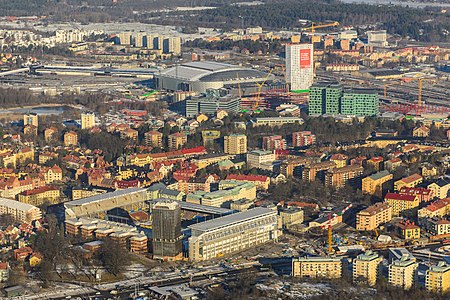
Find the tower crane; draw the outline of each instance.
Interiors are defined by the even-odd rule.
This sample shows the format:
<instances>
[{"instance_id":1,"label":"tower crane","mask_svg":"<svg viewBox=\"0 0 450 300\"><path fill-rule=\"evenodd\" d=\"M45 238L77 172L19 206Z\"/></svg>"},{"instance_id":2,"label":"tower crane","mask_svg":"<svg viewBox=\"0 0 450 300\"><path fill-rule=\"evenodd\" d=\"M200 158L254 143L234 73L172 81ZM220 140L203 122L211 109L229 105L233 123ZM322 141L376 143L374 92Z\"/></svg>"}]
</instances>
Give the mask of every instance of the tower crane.
<instances>
[{"instance_id":1,"label":"tower crane","mask_svg":"<svg viewBox=\"0 0 450 300\"><path fill-rule=\"evenodd\" d=\"M262 88L271 75L273 71L271 68L268 74L261 83L257 83L255 84L259 87L258 88L256 95L256 100L253 104L253 110L255 110L258 108L261 96Z\"/></svg>"},{"instance_id":2,"label":"tower crane","mask_svg":"<svg viewBox=\"0 0 450 300\"><path fill-rule=\"evenodd\" d=\"M315 22L311 22L311 26L310 27L302 28L302 31L311 30L312 36L314 36L315 32L316 29L320 28L335 27L340 25L340 23L336 21L334 22L322 24L316 24ZM310 43L312 44L312 54L313 72L312 77L314 81L316 70L314 60L314 43Z\"/></svg>"},{"instance_id":3,"label":"tower crane","mask_svg":"<svg viewBox=\"0 0 450 300\"><path fill-rule=\"evenodd\" d=\"M311 30L312 35L314 35L316 29L318 28L335 27L340 25L340 23L338 22L334 22L322 24L317 24L314 22L312 22L310 27L304 28L302 28L302 31Z\"/></svg>"}]
</instances>

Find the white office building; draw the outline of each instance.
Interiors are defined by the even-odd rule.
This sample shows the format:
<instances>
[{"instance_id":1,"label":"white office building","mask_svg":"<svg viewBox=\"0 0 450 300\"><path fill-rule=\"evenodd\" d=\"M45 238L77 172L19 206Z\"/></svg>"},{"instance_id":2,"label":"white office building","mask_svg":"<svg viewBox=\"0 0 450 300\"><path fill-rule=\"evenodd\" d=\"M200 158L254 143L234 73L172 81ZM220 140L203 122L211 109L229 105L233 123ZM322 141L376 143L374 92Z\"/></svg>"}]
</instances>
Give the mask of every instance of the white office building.
<instances>
[{"instance_id":1,"label":"white office building","mask_svg":"<svg viewBox=\"0 0 450 300\"><path fill-rule=\"evenodd\" d=\"M307 91L313 83L313 44L286 44L286 78L289 84L292 91Z\"/></svg>"}]
</instances>

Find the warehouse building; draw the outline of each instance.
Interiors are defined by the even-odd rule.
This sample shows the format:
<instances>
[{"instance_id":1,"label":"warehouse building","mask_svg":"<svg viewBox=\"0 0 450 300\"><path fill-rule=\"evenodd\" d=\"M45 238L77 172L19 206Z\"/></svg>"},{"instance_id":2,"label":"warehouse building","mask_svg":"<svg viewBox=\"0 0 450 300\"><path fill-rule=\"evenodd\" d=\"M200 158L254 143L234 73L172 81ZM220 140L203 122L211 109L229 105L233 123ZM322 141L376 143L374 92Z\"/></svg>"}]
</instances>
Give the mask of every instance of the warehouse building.
<instances>
[{"instance_id":1,"label":"warehouse building","mask_svg":"<svg viewBox=\"0 0 450 300\"><path fill-rule=\"evenodd\" d=\"M222 256L226 254L241 251L272 240L276 240L281 234L279 230L278 222L277 211L266 208L259 207L253 209L200 223L189 226L191 230L191 236L189 239L189 259L196 261L207 260Z\"/></svg>"},{"instance_id":2,"label":"warehouse building","mask_svg":"<svg viewBox=\"0 0 450 300\"><path fill-rule=\"evenodd\" d=\"M200 93L204 93L209 89L216 89L236 87L238 84L249 85L263 82L275 78L273 76L257 70L223 63L208 61L203 61L199 62L192 62L186 63L169 68L155 75L156 86L159 89L174 91L194 91Z\"/></svg>"}]
</instances>

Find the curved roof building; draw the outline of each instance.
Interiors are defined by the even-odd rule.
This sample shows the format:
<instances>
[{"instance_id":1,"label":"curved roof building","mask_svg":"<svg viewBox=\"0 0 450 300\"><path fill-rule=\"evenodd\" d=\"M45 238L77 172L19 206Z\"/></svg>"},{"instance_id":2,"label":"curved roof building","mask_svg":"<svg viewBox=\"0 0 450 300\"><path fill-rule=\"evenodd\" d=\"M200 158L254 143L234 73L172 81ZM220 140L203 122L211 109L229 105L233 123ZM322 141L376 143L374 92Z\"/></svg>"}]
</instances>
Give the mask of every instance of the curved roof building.
<instances>
[{"instance_id":1,"label":"curved roof building","mask_svg":"<svg viewBox=\"0 0 450 300\"><path fill-rule=\"evenodd\" d=\"M203 93L208 89L219 89L225 87L234 86L238 84L263 82L269 76L270 80L273 76L257 70L223 63L208 61L202 61L200 62L191 62L175 66L165 70L155 75L157 87L161 89L176 91L176 90L193 91Z\"/></svg>"}]
</instances>

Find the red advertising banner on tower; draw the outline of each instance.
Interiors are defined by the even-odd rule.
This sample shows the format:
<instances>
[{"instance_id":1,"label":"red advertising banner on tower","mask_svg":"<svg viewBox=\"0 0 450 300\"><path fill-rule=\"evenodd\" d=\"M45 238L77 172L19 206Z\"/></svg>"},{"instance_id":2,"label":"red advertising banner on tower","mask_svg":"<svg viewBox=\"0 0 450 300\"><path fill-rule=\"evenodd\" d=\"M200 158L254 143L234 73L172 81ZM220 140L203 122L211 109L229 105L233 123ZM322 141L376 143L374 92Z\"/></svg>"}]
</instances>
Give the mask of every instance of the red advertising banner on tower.
<instances>
[{"instance_id":1,"label":"red advertising banner on tower","mask_svg":"<svg viewBox=\"0 0 450 300\"><path fill-rule=\"evenodd\" d=\"M300 68L310 68L311 66L311 49L300 49Z\"/></svg>"}]
</instances>

